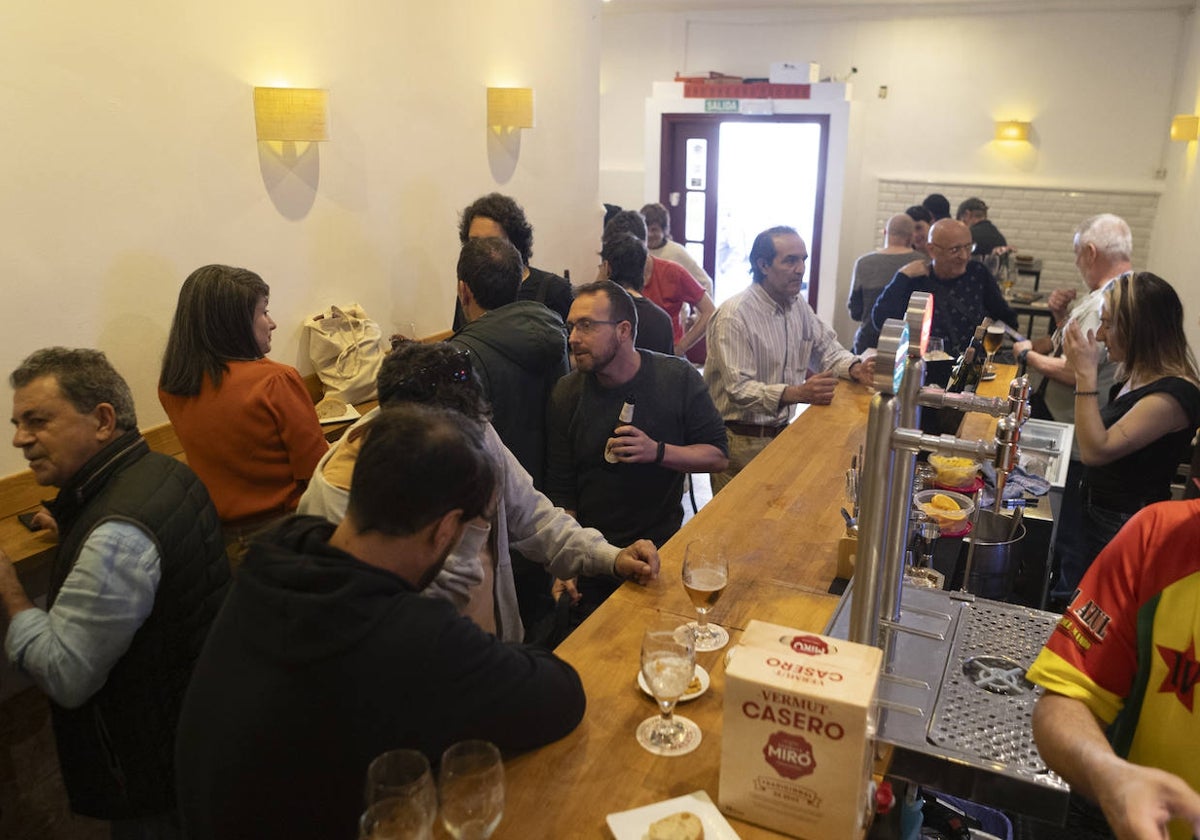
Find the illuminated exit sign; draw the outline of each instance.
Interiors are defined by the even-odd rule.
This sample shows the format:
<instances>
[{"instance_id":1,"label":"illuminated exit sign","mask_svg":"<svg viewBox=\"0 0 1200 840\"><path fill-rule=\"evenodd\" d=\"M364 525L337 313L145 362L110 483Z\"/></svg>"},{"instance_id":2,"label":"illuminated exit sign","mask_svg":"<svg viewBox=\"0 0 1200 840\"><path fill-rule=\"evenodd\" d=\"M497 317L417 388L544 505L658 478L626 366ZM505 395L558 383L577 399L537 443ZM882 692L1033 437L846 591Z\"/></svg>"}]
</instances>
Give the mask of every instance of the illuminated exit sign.
<instances>
[{"instance_id":1,"label":"illuminated exit sign","mask_svg":"<svg viewBox=\"0 0 1200 840\"><path fill-rule=\"evenodd\" d=\"M719 99L705 99L705 113L739 113L739 106L740 100L735 98L723 98Z\"/></svg>"}]
</instances>

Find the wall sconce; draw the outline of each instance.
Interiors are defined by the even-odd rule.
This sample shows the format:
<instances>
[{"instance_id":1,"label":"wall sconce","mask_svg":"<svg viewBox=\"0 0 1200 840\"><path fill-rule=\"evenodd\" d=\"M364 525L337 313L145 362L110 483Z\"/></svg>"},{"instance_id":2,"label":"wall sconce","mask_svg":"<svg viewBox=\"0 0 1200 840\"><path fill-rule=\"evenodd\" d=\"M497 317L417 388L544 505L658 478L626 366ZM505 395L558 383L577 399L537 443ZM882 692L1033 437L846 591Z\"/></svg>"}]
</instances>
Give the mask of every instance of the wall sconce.
<instances>
[{"instance_id":1,"label":"wall sconce","mask_svg":"<svg viewBox=\"0 0 1200 840\"><path fill-rule=\"evenodd\" d=\"M254 103L257 137L258 141L300 141L315 142L328 140L327 117L328 91L322 89L254 87Z\"/></svg>"},{"instance_id":2,"label":"wall sconce","mask_svg":"<svg viewBox=\"0 0 1200 840\"><path fill-rule=\"evenodd\" d=\"M1170 140L1175 141L1187 142L1197 140L1200 135L1200 117L1192 115L1175 115L1172 120L1170 130Z\"/></svg>"},{"instance_id":3,"label":"wall sconce","mask_svg":"<svg viewBox=\"0 0 1200 840\"><path fill-rule=\"evenodd\" d=\"M1029 138L1031 123L1022 121L997 121L995 124L995 140L1000 141L1012 141L1027 142Z\"/></svg>"},{"instance_id":4,"label":"wall sconce","mask_svg":"<svg viewBox=\"0 0 1200 840\"><path fill-rule=\"evenodd\" d=\"M531 128L535 127L534 116L534 92L532 88L511 88L487 87L487 126L499 129L510 129Z\"/></svg>"}]
</instances>

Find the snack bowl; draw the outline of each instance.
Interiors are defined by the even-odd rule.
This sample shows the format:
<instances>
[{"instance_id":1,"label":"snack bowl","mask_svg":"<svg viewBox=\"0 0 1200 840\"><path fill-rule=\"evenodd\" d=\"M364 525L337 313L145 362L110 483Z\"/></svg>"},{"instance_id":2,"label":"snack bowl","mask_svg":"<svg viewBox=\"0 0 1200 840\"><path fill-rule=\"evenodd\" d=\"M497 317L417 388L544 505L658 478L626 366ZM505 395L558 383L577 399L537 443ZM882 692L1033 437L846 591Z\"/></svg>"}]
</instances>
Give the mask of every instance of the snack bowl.
<instances>
[{"instance_id":1,"label":"snack bowl","mask_svg":"<svg viewBox=\"0 0 1200 840\"><path fill-rule=\"evenodd\" d=\"M937 484L949 487L966 487L971 485L974 481L980 468L980 462L966 457L931 454L928 459L929 464L935 469L935 480Z\"/></svg>"},{"instance_id":2,"label":"snack bowl","mask_svg":"<svg viewBox=\"0 0 1200 840\"><path fill-rule=\"evenodd\" d=\"M944 490L931 489L918 492L914 497L915 505L937 523L944 533L957 531L964 526L975 507L972 499L962 494Z\"/></svg>"}]
</instances>

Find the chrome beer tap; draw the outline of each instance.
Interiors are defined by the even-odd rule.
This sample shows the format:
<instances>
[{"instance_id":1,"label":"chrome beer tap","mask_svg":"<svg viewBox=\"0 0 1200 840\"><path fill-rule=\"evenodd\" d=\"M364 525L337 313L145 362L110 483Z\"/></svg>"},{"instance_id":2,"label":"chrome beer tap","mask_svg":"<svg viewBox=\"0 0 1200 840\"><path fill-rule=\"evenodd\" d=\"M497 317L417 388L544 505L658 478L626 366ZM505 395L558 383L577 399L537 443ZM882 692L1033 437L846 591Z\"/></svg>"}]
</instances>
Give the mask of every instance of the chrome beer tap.
<instances>
[{"instance_id":1,"label":"chrome beer tap","mask_svg":"<svg viewBox=\"0 0 1200 840\"><path fill-rule=\"evenodd\" d=\"M879 391L872 399L869 414L859 522L859 550L850 615L850 640L882 647L881 628L903 629L899 623L904 554L908 544L913 475L917 453L923 451L991 460L997 468L998 495L1017 458L1020 426L1028 415L1029 382L1024 376L1013 382L1008 397L989 398L970 393L948 393L939 388L921 388L925 372L922 356L931 323L933 300L927 292L913 293L904 321L888 319L880 335L875 384ZM927 435L919 430L919 410L923 406L985 413L1002 418L994 441L969 441L949 435Z\"/></svg>"}]
</instances>

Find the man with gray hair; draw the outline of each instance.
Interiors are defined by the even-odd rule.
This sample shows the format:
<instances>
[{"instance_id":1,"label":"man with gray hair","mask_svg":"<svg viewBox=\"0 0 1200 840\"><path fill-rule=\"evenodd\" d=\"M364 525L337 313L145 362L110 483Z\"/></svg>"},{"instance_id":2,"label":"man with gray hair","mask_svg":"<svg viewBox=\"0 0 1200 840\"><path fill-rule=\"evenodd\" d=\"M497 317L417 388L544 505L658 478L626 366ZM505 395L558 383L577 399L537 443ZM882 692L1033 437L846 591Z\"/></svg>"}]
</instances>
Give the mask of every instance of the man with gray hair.
<instances>
[{"instance_id":1,"label":"man with gray hair","mask_svg":"<svg viewBox=\"0 0 1200 840\"><path fill-rule=\"evenodd\" d=\"M218 518L203 484L183 462L151 451L138 430L134 404L127 384L100 351L55 347L33 353L12 373L14 446L22 450L39 485L59 487L59 495L48 507L60 539L51 567L46 611L36 607L27 595L9 558L0 551L0 602L10 621L4 647L8 658L49 696L61 771L73 812L112 821L112 837L179 837L175 811L173 746L183 695L211 623L223 599L230 576Z\"/></svg>"},{"instance_id":2,"label":"man with gray hair","mask_svg":"<svg viewBox=\"0 0 1200 840\"><path fill-rule=\"evenodd\" d=\"M1027 365L1033 381L1033 417L1073 424L1075 374L1063 354L1062 337L1068 324L1075 320L1085 334L1098 331L1104 290L1111 280L1132 269L1132 233L1127 223L1118 216L1106 213L1086 218L1076 229L1073 242L1076 266L1090 294L1068 312L1068 307L1078 294L1075 288L1059 288L1050 293L1049 306L1059 328L1053 335L1014 344L1014 354ZM1056 560L1062 569L1079 569L1070 580L1078 580L1084 569L1080 531L1082 527L1079 488L1083 468L1077 444L1074 444L1065 488L1055 547ZM1108 403L1116 365L1108 359L1106 346L1101 345L1097 387L1101 409ZM1052 598L1061 604L1072 593L1055 589Z\"/></svg>"},{"instance_id":3,"label":"man with gray hair","mask_svg":"<svg viewBox=\"0 0 1200 840\"><path fill-rule=\"evenodd\" d=\"M870 317L875 300L899 270L921 256L913 250L912 244L915 233L915 222L906 212L889 217L883 230L883 246L858 258L852 270L851 288L847 304L848 311L852 319L861 323L855 335L853 352L860 354L877 345L879 337Z\"/></svg>"}]
</instances>

